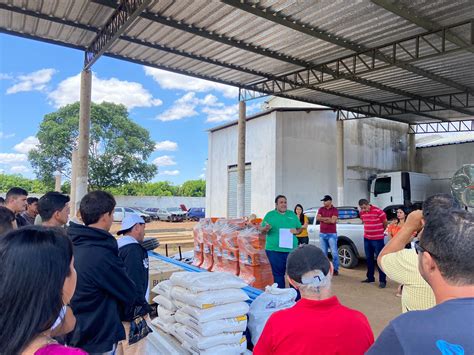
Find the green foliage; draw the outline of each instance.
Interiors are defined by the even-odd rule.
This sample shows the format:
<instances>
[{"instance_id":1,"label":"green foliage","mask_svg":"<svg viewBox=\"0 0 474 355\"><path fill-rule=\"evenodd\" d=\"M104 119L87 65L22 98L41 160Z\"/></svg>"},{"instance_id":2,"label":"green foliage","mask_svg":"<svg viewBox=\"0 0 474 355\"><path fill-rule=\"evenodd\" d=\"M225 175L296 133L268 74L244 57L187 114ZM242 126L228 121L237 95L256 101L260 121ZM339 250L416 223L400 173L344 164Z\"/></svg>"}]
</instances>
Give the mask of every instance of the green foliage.
<instances>
[{"instance_id":1,"label":"green foliage","mask_svg":"<svg viewBox=\"0 0 474 355\"><path fill-rule=\"evenodd\" d=\"M54 189L54 184L53 186L44 184L44 183L38 180L33 180L25 178L20 175L14 175L0 174L0 191L7 192L10 188L15 187L19 187L24 189L30 193L44 193L53 189Z\"/></svg>"},{"instance_id":2,"label":"green foliage","mask_svg":"<svg viewBox=\"0 0 474 355\"><path fill-rule=\"evenodd\" d=\"M157 173L157 166L145 162L154 150L154 143L151 139L148 131L131 120L125 106L105 102L100 104L91 103L91 120L89 158L89 184L92 189L116 187L135 181L142 183L150 180ZM71 167L72 151L77 144L79 125L79 103L74 103L61 108L55 112L45 115L40 127L37 137L40 143L37 150L29 152L29 160L38 178L45 183L50 184L55 181L53 175L56 170L69 178Z\"/></svg>"},{"instance_id":3,"label":"green foliage","mask_svg":"<svg viewBox=\"0 0 474 355\"><path fill-rule=\"evenodd\" d=\"M205 197L206 185L205 181L200 179L201 180L190 180L183 183L180 188L180 192L179 195L182 196L201 197Z\"/></svg>"}]
</instances>

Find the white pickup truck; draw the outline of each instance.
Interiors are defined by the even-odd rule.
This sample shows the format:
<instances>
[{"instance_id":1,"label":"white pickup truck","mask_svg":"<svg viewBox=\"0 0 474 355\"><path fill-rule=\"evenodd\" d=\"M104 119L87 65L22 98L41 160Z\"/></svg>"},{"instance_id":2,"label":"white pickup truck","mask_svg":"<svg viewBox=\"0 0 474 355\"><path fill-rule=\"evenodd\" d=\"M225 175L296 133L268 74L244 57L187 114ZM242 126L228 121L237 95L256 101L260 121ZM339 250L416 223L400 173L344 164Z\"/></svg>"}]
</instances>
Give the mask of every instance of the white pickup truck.
<instances>
[{"instance_id":1,"label":"white pickup truck","mask_svg":"<svg viewBox=\"0 0 474 355\"><path fill-rule=\"evenodd\" d=\"M358 259L365 259L366 257L364 249L364 236L363 238L364 227L360 218L358 210L356 207L338 207L339 213L339 217L337 225L338 243L338 250L340 266L346 268L354 268L358 263ZM320 239L319 235L320 231L320 226L315 217L310 225L308 227L309 243L320 247ZM388 237L386 235L386 243Z\"/></svg>"}]
</instances>

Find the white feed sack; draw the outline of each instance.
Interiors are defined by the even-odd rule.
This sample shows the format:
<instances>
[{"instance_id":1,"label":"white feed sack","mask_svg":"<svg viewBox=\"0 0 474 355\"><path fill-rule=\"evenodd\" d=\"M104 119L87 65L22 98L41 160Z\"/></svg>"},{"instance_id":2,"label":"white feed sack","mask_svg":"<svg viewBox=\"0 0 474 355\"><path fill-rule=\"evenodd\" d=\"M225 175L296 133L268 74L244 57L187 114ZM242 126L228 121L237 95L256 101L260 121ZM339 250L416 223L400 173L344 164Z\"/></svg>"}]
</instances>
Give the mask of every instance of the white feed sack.
<instances>
[{"instance_id":1,"label":"white feed sack","mask_svg":"<svg viewBox=\"0 0 474 355\"><path fill-rule=\"evenodd\" d=\"M233 344L218 345L204 350L195 347L191 345L186 342L183 342L182 345L185 349L189 351L194 355L236 355L246 353L247 349L247 342L245 338L246 337L242 337L239 343Z\"/></svg>"},{"instance_id":2,"label":"white feed sack","mask_svg":"<svg viewBox=\"0 0 474 355\"><path fill-rule=\"evenodd\" d=\"M181 311L193 317L196 321L201 323L206 322L223 319L230 318L238 317L247 314L249 310L249 305L245 302L238 302L229 304L217 306L207 309L202 309L188 305L182 308Z\"/></svg>"},{"instance_id":3,"label":"white feed sack","mask_svg":"<svg viewBox=\"0 0 474 355\"><path fill-rule=\"evenodd\" d=\"M178 286L174 286L171 291L171 297L173 300L177 300L188 305L203 309L211 308L218 305L228 304L232 303L245 301L249 299L248 294L241 289L232 288L200 292L196 293L191 292L185 288Z\"/></svg>"},{"instance_id":4,"label":"white feed sack","mask_svg":"<svg viewBox=\"0 0 474 355\"><path fill-rule=\"evenodd\" d=\"M152 292L157 293L155 294L161 295L169 299L171 298L171 292L172 284L170 280L164 280L157 284L152 290Z\"/></svg>"},{"instance_id":5,"label":"white feed sack","mask_svg":"<svg viewBox=\"0 0 474 355\"><path fill-rule=\"evenodd\" d=\"M157 309L158 316L163 322L168 323L174 323L175 321L175 312L169 310L160 305L159 305Z\"/></svg>"},{"instance_id":6,"label":"white feed sack","mask_svg":"<svg viewBox=\"0 0 474 355\"><path fill-rule=\"evenodd\" d=\"M247 316L243 315L238 317L222 319L206 322L199 322L191 316L179 310L174 315L176 321L191 328L192 328L204 336L209 336L218 335L224 332L243 332L246 330L247 322Z\"/></svg>"},{"instance_id":7,"label":"white feed sack","mask_svg":"<svg viewBox=\"0 0 474 355\"><path fill-rule=\"evenodd\" d=\"M153 319L151 323L166 333L170 334L175 335L173 332L174 328L177 323L173 322L166 322L162 319L158 317L157 317Z\"/></svg>"},{"instance_id":8,"label":"white feed sack","mask_svg":"<svg viewBox=\"0 0 474 355\"><path fill-rule=\"evenodd\" d=\"M187 326L182 326L175 330L183 340L183 341L200 350L208 349L219 345L234 344L238 344L241 340L243 336L242 332L228 333L221 333L217 335L207 337L203 336L193 329Z\"/></svg>"},{"instance_id":9,"label":"white feed sack","mask_svg":"<svg viewBox=\"0 0 474 355\"><path fill-rule=\"evenodd\" d=\"M292 307L295 303L295 299L297 295L296 290L291 288L283 289L279 289L275 283L271 286L267 286L264 293L260 294L251 304L249 312L249 319L248 326L253 344L257 344L259 338L269 317L276 311Z\"/></svg>"},{"instance_id":10,"label":"white feed sack","mask_svg":"<svg viewBox=\"0 0 474 355\"><path fill-rule=\"evenodd\" d=\"M169 278L173 285L180 286L189 290L194 293L213 290L238 289L248 286L243 280L236 276L229 273L221 272L176 272Z\"/></svg>"},{"instance_id":11,"label":"white feed sack","mask_svg":"<svg viewBox=\"0 0 474 355\"><path fill-rule=\"evenodd\" d=\"M155 302L159 305L167 309L168 310L173 312L177 310L177 308L175 304L174 304L172 300L162 295L159 295L153 298L154 303Z\"/></svg>"}]
</instances>

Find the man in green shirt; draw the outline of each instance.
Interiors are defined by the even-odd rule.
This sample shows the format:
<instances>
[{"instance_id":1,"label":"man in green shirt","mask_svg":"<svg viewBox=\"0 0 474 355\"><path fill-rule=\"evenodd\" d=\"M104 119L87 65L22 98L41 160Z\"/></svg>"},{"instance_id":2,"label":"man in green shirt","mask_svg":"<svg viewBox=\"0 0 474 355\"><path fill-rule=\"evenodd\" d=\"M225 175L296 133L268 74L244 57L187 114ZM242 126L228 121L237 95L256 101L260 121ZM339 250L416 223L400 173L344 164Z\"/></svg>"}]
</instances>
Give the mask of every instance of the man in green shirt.
<instances>
[{"instance_id":1,"label":"man in green shirt","mask_svg":"<svg viewBox=\"0 0 474 355\"><path fill-rule=\"evenodd\" d=\"M294 212L287 210L287 201L286 197L282 195L278 195L275 199L275 209L267 213L264 218L262 224L261 231L267 234L266 241L266 253L270 263L275 284L276 282L279 288L285 288L285 275L287 258L290 252L297 247L298 243L295 235L301 233L301 224L298 218Z\"/></svg>"}]
</instances>

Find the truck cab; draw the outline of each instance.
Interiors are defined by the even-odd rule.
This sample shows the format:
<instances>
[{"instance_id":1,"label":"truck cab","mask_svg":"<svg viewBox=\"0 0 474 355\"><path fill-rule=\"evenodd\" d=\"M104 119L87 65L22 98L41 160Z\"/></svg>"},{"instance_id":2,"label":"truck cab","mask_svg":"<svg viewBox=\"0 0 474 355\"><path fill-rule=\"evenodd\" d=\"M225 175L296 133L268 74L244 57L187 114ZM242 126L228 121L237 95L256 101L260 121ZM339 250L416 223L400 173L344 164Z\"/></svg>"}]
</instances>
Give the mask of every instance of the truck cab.
<instances>
[{"instance_id":1,"label":"truck cab","mask_svg":"<svg viewBox=\"0 0 474 355\"><path fill-rule=\"evenodd\" d=\"M431 179L428 175L419 173L401 171L397 172L391 172L374 175L369 181L370 197L370 203L384 210L401 206L413 206L420 205L426 199L429 186L431 183Z\"/></svg>"}]
</instances>

